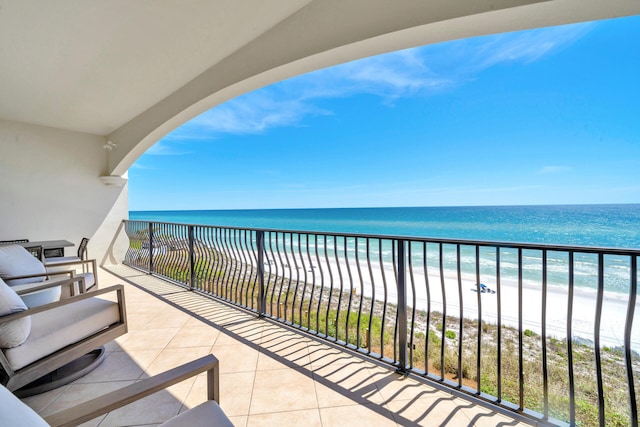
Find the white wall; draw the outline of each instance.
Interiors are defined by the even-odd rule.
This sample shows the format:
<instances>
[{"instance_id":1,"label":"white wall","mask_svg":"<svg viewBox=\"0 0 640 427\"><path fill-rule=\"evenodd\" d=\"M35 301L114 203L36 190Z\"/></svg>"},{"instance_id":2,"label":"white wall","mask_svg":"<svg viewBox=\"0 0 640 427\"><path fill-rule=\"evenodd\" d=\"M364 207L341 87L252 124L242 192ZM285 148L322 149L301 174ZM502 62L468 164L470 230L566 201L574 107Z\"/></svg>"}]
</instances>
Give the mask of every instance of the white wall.
<instances>
[{"instance_id":1,"label":"white wall","mask_svg":"<svg viewBox=\"0 0 640 427\"><path fill-rule=\"evenodd\" d=\"M89 256L102 262L121 220L128 216L127 184L122 187L105 185L99 178L106 169L106 154L102 146L106 143L105 137L7 121L0 120L0 240L27 238L33 241L64 239L78 244L82 236L90 237ZM75 254L75 248L67 248L67 255Z\"/></svg>"}]
</instances>

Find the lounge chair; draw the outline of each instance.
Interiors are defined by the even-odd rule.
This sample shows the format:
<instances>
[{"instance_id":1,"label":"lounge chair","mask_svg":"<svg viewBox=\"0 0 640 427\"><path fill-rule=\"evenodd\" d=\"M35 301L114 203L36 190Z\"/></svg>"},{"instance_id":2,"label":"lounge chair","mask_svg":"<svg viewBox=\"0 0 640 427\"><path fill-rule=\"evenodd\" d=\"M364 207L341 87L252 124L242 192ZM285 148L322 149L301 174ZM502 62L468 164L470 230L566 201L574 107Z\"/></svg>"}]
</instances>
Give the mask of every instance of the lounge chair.
<instances>
[{"instance_id":1,"label":"lounge chair","mask_svg":"<svg viewBox=\"0 0 640 427\"><path fill-rule=\"evenodd\" d=\"M0 277L10 286L38 283L42 282L52 277L67 277L76 275L74 268L78 264L91 266L86 272L78 275L84 277L85 290L92 290L97 289L96 260L82 260L78 262L65 262L49 268L38 259L30 254L28 250L19 245L0 246ZM33 307L53 302L77 294L83 290L69 287L61 288L50 287L45 290L23 295L23 299L28 307Z\"/></svg>"},{"instance_id":2,"label":"lounge chair","mask_svg":"<svg viewBox=\"0 0 640 427\"><path fill-rule=\"evenodd\" d=\"M34 427L45 426L75 426L90 420L173 385L186 379L206 371L208 384L207 401L174 417L161 426L168 427L194 427L209 426L232 427L233 425L219 406L219 362L212 354L186 364L99 397L71 408L43 418L7 390L0 386L0 426L27 425Z\"/></svg>"},{"instance_id":3,"label":"lounge chair","mask_svg":"<svg viewBox=\"0 0 640 427\"><path fill-rule=\"evenodd\" d=\"M74 296L70 298L32 308L28 308L19 296L23 293L37 291L51 287L74 286L78 281L80 288L84 286L82 277L75 277L45 284L17 292L0 279L0 366L4 372L4 376L0 371L1 382L10 390L16 390L88 354L127 332L127 327L123 285L117 285L101 290ZM50 389L70 381L84 374L101 362L104 349L93 357L94 364L86 367L74 377L70 376L65 378L65 382L59 381ZM98 297L109 293L117 295L117 303Z\"/></svg>"},{"instance_id":4,"label":"lounge chair","mask_svg":"<svg viewBox=\"0 0 640 427\"><path fill-rule=\"evenodd\" d=\"M95 259L88 259L88 254L87 247L89 239L85 237L81 241L78 247L77 256L59 257L52 257L44 258L43 262L48 273L64 272L81 267L83 272L77 274L84 277L87 286L87 290L98 289L97 264ZM63 289L62 299L71 295L65 294Z\"/></svg>"}]
</instances>

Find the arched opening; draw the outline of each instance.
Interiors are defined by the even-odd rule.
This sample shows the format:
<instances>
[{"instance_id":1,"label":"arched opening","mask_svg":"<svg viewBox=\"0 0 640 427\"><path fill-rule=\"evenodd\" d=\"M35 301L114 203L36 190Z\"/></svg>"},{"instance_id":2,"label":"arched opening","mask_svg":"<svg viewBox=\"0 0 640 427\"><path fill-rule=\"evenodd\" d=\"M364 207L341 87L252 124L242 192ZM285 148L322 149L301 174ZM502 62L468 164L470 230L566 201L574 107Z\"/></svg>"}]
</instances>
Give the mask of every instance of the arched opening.
<instances>
[{"instance_id":1,"label":"arched opening","mask_svg":"<svg viewBox=\"0 0 640 427\"><path fill-rule=\"evenodd\" d=\"M136 162L131 171L131 210L305 208L342 207L630 203L638 200L638 191L632 184L638 158L633 123L637 87L632 71L638 62L633 45L638 17L632 17L473 38L425 46L360 60L295 77L233 99L201 115L167 135Z\"/></svg>"}]
</instances>

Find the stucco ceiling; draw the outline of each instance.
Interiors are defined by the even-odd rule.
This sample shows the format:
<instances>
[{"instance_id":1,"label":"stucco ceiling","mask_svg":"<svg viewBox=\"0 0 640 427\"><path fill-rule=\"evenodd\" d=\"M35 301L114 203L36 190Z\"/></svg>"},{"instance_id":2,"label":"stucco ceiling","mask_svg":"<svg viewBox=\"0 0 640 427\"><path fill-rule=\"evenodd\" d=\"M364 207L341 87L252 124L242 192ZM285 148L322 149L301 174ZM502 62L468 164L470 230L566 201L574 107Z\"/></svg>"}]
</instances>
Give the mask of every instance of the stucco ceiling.
<instances>
[{"instance_id":1,"label":"stucco ceiling","mask_svg":"<svg viewBox=\"0 0 640 427\"><path fill-rule=\"evenodd\" d=\"M0 2L0 118L98 134L107 134L176 90L199 74L307 4L311 0L72 0L12 0Z\"/></svg>"},{"instance_id":2,"label":"stucco ceiling","mask_svg":"<svg viewBox=\"0 0 640 427\"><path fill-rule=\"evenodd\" d=\"M166 132L214 105L239 94L296 74L362 57L407 47L484 34L636 14L640 13L640 0L208 0L0 0L0 119L16 121L106 136L117 142L123 149L109 161L111 170L121 173L142 152Z\"/></svg>"}]
</instances>

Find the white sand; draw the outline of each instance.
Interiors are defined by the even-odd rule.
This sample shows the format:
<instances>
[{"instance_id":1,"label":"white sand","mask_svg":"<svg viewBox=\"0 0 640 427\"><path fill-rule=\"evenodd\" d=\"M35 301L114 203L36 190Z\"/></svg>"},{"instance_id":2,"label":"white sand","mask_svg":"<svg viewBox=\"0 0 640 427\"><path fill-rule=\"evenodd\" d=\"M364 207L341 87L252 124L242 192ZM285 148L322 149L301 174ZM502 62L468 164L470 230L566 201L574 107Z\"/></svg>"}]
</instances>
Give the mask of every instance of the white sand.
<instances>
[{"instance_id":1,"label":"white sand","mask_svg":"<svg viewBox=\"0 0 640 427\"><path fill-rule=\"evenodd\" d=\"M447 315L458 317L460 312L459 286L462 290L463 317L476 320L480 311L484 322L496 324L498 317L498 295L501 300L501 321L503 325L517 327L519 319L518 312L518 285L516 280L503 279L498 293L480 293L481 312L479 308L474 275L462 275L460 287L456 272L445 272L444 283ZM300 256L296 255L297 269L291 254L287 262L283 256L282 263L277 256L273 259L265 258L265 268L272 274L279 274L301 283L305 281L312 284L312 269L315 274L315 285L320 286L320 271L324 276L324 288L330 287L330 272L333 278L334 289L340 289L340 282L344 291L349 292L354 289L359 295L361 284L355 260L350 260L350 281L345 259L341 258L338 263L333 257L328 261L321 256L321 260L307 259L305 254L304 264ZM614 347L623 345L625 325L628 307L626 295L605 292L601 316L600 345ZM595 341L594 331L596 307L596 290L574 287L572 311L572 337ZM548 286L546 306L547 336L559 339L567 338L568 287ZM375 262L371 274L365 261L359 260L365 297L372 297L372 283L375 283L375 300L384 299L383 273L387 288L387 303L397 304L397 284L391 264L385 264L383 269ZM542 332L542 283L524 282L522 288L522 320L524 329L529 329L539 334ZM424 270L413 272L413 282L407 270L407 300L410 307L413 303L412 282L415 287L416 309L428 310ZM442 278L429 269L429 285L431 301L431 310L442 312ZM635 325L631 334L631 348L640 352L640 325ZM483 282L496 291L495 279L482 276ZM640 313L640 300L635 307L634 321Z\"/></svg>"}]
</instances>

